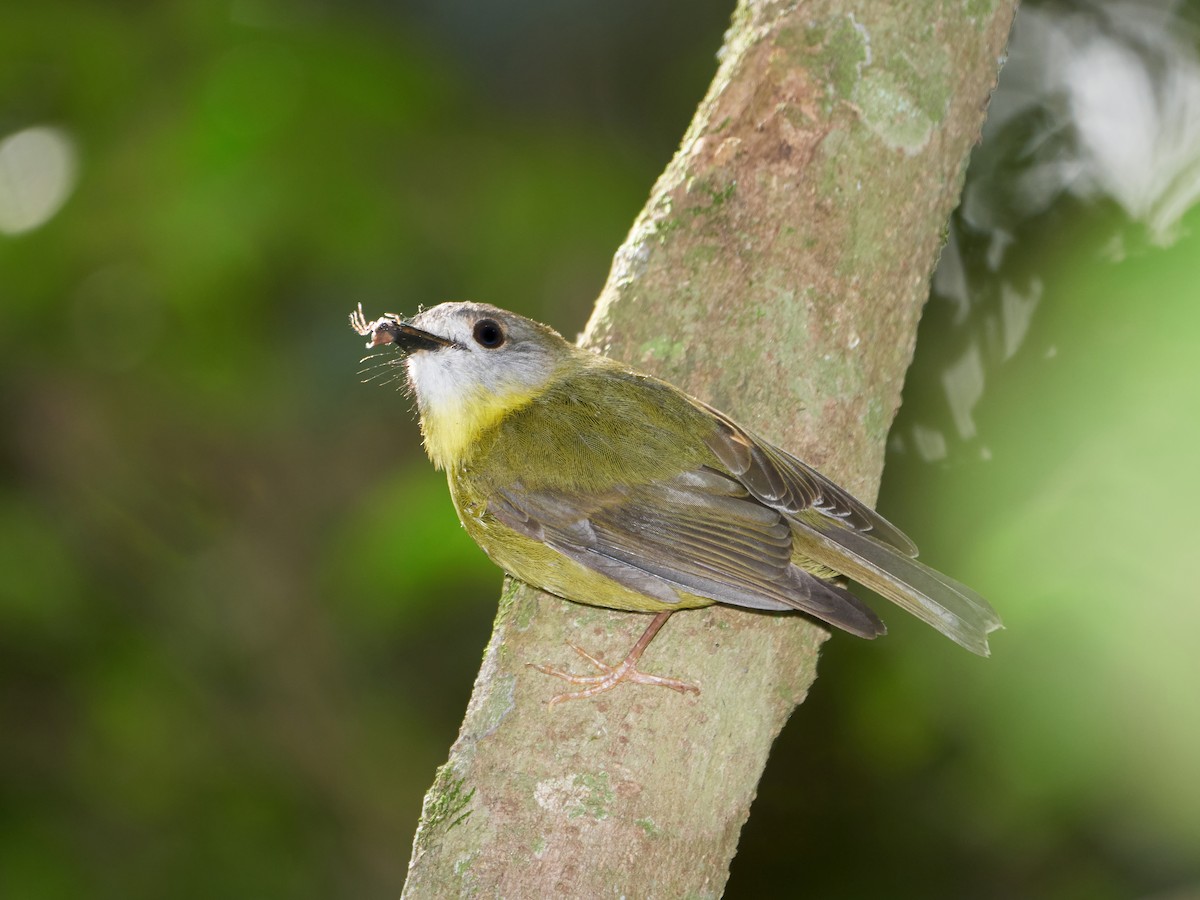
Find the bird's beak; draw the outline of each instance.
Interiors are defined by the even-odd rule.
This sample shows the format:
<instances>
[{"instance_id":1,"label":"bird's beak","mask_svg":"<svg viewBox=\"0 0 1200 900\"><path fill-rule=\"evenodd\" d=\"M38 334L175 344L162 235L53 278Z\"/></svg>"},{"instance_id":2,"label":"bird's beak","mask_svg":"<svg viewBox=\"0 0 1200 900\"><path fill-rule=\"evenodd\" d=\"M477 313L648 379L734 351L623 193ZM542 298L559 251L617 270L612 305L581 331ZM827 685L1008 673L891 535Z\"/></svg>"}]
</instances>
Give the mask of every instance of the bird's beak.
<instances>
[{"instance_id":1,"label":"bird's beak","mask_svg":"<svg viewBox=\"0 0 1200 900\"><path fill-rule=\"evenodd\" d=\"M434 350L457 345L454 341L423 330L405 322L389 322L382 325L375 330L372 337L372 345L393 343L402 351L408 353L420 350Z\"/></svg>"},{"instance_id":2,"label":"bird's beak","mask_svg":"<svg viewBox=\"0 0 1200 900\"><path fill-rule=\"evenodd\" d=\"M394 344L401 352L409 353L421 350L435 350L444 347L456 346L456 342L424 330L403 321L393 314L386 314L382 317L368 323L363 316L360 305L359 309L351 318L352 325L359 334L370 337L368 348L389 344Z\"/></svg>"}]
</instances>

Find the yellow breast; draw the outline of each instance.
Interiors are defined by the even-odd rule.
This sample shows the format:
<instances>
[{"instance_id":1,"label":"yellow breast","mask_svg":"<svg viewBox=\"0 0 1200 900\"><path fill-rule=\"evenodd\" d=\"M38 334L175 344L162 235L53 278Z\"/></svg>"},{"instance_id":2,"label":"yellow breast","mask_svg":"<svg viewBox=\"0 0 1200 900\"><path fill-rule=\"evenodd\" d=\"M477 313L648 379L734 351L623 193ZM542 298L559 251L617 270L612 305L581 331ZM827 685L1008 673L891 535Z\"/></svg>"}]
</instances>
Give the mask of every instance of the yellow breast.
<instances>
[{"instance_id":1,"label":"yellow breast","mask_svg":"<svg viewBox=\"0 0 1200 900\"><path fill-rule=\"evenodd\" d=\"M532 390L500 393L476 394L452 399L442 398L437 404L421 405L421 428L425 450L437 469L451 469L461 460L465 459L484 431L495 426L508 414L527 405L537 398Z\"/></svg>"}]
</instances>

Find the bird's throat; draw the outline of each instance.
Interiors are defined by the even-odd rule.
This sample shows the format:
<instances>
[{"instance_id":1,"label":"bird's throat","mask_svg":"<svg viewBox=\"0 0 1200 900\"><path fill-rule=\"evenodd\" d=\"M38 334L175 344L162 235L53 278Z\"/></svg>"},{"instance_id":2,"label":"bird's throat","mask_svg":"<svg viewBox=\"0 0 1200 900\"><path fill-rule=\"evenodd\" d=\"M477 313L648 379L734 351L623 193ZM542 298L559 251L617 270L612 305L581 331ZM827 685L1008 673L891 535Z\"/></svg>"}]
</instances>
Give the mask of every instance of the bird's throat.
<instances>
[{"instance_id":1,"label":"bird's throat","mask_svg":"<svg viewBox=\"0 0 1200 900\"><path fill-rule=\"evenodd\" d=\"M473 449L486 431L500 424L504 417L534 401L538 395L534 390L466 396L449 401L445 399L435 405L419 403L424 448L437 469L452 469L470 456Z\"/></svg>"}]
</instances>

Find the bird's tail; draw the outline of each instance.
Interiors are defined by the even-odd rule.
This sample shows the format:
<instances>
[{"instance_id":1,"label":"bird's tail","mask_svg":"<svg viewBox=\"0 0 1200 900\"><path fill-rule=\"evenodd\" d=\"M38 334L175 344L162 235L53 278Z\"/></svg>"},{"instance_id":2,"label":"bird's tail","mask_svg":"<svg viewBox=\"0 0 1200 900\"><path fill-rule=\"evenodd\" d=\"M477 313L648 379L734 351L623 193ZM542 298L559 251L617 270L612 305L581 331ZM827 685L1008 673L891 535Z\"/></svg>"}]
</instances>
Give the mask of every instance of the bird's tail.
<instances>
[{"instance_id":1,"label":"bird's tail","mask_svg":"<svg viewBox=\"0 0 1200 900\"><path fill-rule=\"evenodd\" d=\"M997 614L983 598L972 590L914 559L865 534L834 522L797 522L793 520L794 551L821 562L876 592L932 626L965 648L982 656L989 656L987 634L1003 626Z\"/></svg>"}]
</instances>

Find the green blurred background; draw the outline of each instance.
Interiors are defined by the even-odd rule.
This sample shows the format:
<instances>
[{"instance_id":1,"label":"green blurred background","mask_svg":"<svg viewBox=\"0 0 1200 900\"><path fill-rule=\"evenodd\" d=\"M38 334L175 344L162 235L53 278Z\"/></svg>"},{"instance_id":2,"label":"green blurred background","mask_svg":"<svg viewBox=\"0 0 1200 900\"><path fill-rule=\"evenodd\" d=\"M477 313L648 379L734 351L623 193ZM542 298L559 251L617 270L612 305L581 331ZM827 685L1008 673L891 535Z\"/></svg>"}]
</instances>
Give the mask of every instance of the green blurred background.
<instances>
[{"instance_id":1,"label":"green blurred background","mask_svg":"<svg viewBox=\"0 0 1200 900\"><path fill-rule=\"evenodd\" d=\"M573 336L582 327L616 249L704 92L732 5L701 0L522 2L42 2L0 10L0 897L387 897L399 894L422 795L455 736L494 611L501 576L460 531L440 477L424 460L406 397L360 381L361 342L345 325L357 301L371 314L452 299L483 299L534 316ZM1200 569L1195 510L1200 506L1200 217L1194 211L1200 143L1159 82L1150 82L1153 122L1106 97L1112 132L1146 137L1126 169L1146 181L1095 178L1101 152L1071 125L1087 104L1014 54L951 234L890 448L881 507L915 537L928 559L991 597L1008 624L985 663L896 614L886 641L830 640L815 688L778 743L734 865L727 896L1112 897L1200 895ZM1064 33L1087 62L1079 21L1161 74L1163 47L1135 39L1084 3L1049 8L1029 49L1059 61ZM1184 64L1194 57L1196 6L1144 5Z\"/></svg>"}]
</instances>

